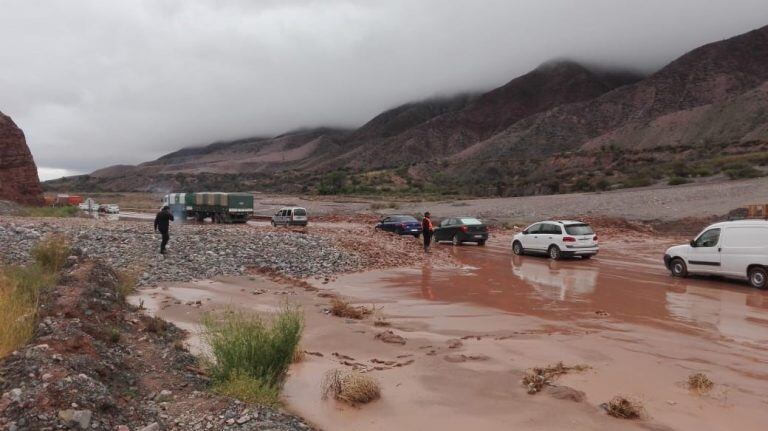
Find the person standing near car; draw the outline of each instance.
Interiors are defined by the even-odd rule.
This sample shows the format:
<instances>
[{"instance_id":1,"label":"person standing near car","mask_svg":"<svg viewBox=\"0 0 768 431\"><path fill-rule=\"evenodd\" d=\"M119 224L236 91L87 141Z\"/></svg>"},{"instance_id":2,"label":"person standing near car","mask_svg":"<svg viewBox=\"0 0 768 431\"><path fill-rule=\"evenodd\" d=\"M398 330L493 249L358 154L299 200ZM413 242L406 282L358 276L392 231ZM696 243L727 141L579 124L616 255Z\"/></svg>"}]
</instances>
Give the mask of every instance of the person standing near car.
<instances>
[{"instance_id":1,"label":"person standing near car","mask_svg":"<svg viewBox=\"0 0 768 431\"><path fill-rule=\"evenodd\" d=\"M161 211L157 213L154 223L154 227L155 231L160 231L162 238L160 250L160 254L165 254L166 250L166 246L169 240L169 225L171 221L174 221L174 216L171 214L169 206L164 206Z\"/></svg>"},{"instance_id":2,"label":"person standing near car","mask_svg":"<svg viewBox=\"0 0 768 431\"><path fill-rule=\"evenodd\" d=\"M429 211L424 213L424 217L422 220L422 230L424 245L424 252L427 253L429 252L432 237L434 229L431 219L431 215Z\"/></svg>"}]
</instances>

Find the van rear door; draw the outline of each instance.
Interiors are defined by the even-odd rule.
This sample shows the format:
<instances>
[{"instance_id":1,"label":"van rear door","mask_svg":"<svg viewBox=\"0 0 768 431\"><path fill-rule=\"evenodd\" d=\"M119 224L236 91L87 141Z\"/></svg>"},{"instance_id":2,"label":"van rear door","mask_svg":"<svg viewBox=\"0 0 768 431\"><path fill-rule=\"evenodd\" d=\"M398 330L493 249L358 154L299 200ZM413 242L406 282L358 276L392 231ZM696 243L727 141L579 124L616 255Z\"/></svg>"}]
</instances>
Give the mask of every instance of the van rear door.
<instances>
[{"instance_id":1,"label":"van rear door","mask_svg":"<svg viewBox=\"0 0 768 431\"><path fill-rule=\"evenodd\" d=\"M747 269L750 265L755 264L768 265L768 227L756 226L734 226L724 229L724 237L722 243L722 249L721 256L723 273L733 276L743 278L747 278Z\"/></svg>"}]
</instances>

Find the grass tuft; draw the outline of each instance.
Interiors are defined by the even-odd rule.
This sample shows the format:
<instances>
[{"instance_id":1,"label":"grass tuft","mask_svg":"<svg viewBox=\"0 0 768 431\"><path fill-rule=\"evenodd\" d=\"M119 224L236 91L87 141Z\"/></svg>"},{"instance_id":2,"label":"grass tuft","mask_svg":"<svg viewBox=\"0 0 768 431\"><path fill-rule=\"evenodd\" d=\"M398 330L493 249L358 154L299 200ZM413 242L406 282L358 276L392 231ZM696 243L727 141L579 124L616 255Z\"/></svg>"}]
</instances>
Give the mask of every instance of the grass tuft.
<instances>
[{"instance_id":1,"label":"grass tuft","mask_svg":"<svg viewBox=\"0 0 768 431\"><path fill-rule=\"evenodd\" d=\"M28 217L42 217L51 218L49 217L59 218L74 217L78 215L80 211L78 207L74 206L67 206L63 207L25 207L21 212L22 215Z\"/></svg>"},{"instance_id":2,"label":"grass tuft","mask_svg":"<svg viewBox=\"0 0 768 431\"><path fill-rule=\"evenodd\" d=\"M528 371L522 380L522 384L526 387L529 394L534 394L539 392L546 386L552 384L553 380L561 375L566 374L571 371L583 371L589 369L590 367L586 365L565 366L562 361L561 361L556 364L545 367L536 367Z\"/></svg>"},{"instance_id":3,"label":"grass tuft","mask_svg":"<svg viewBox=\"0 0 768 431\"><path fill-rule=\"evenodd\" d=\"M263 383L260 379L253 377L242 371L234 372L226 381L215 382L213 389L217 393L234 398L245 402L272 407L278 407L280 404L280 388Z\"/></svg>"},{"instance_id":4,"label":"grass tuft","mask_svg":"<svg viewBox=\"0 0 768 431\"><path fill-rule=\"evenodd\" d=\"M50 273L56 273L62 269L71 251L70 242L64 235L50 235L42 240L32 249L31 253L38 265L44 270Z\"/></svg>"},{"instance_id":5,"label":"grass tuft","mask_svg":"<svg viewBox=\"0 0 768 431\"><path fill-rule=\"evenodd\" d=\"M118 271L117 274L118 277L117 292L118 297L121 302L125 302L128 296L136 292L137 276L133 273L122 271Z\"/></svg>"},{"instance_id":6,"label":"grass tuft","mask_svg":"<svg viewBox=\"0 0 768 431\"><path fill-rule=\"evenodd\" d=\"M712 389L714 383L710 380L706 374L702 373L694 373L689 376L687 382L689 389L694 390L700 393L706 392Z\"/></svg>"},{"instance_id":7,"label":"grass tuft","mask_svg":"<svg viewBox=\"0 0 768 431\"><path fill-rule=\"evenodd\" d=\"M222 313L208 314L203 318L203 337L210 347L209 370L214 382L221 387L237 388L244 391L250 387L253 391L253 396L259 398L268 393L279 394L289 367L296 357L296 352L304 325L303 314L299 308L287 306L269 320L264 320L256 314L229 310Z\"/></svg>"},{"instance_id":8,"label":"grass tuft","mask_svg":"<svg viewBox=\"0 0 768 431\"><path fill-rule=\"evenodd\" d=\"M644 409L641 402L637 400L631 399L621 396L616 396L605 405L606 412L611 416L623 419L639 419L644 413Z\"/></svg>"},{"instance_id":9,"label":"grass tuft","mask_svg":"<svg viewBox=\"0 0 768 431\"><path fill-rule=\"evenodd\" d=\"M338 400L351 405L364 404L380 398L381 392L378 381L372 376L355 371L347 371L336 369L328 371L324 376L321 384L322 390L322 396L324 400L330 396Z\"/></svg>"},{"instance_id":10,"label":"grass tuft","mask_svg":"<svg viewBox=\"0 0 768 431\"><path fill-rule=\"evenodd\" d=\"M36 265L26 267L12 266L0 268L0 358L5 356L21 347L32 338L36 324L40 295L43 289L52 284L54 279L54 275L45 271Z\"/></svg>"}]
</instances>

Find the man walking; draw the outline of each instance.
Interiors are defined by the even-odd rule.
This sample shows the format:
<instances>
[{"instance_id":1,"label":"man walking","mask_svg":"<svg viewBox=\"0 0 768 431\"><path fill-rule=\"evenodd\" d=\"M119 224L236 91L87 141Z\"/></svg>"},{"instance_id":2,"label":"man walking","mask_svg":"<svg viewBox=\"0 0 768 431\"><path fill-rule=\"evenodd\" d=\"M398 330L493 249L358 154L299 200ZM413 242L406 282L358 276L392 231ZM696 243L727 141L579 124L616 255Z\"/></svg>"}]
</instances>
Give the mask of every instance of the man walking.
<instances>
[{"instance_id":1,"label":"man walking","mask_svg":"<svg viewBox=\"0 0 768 431\"><path fill-rule=\"evenodd\" d=\"M164 206L161 211L157 213L154 223L154 227L155 231L159 231L162 235L162 239L160 251L161 254L165 254L165 249L167 244L169 240L169 225L170 221L174 221L174 218L170 211L170 209L168 206Z\"/></svg>"},{"instance_id":2,"label":"man walking","mask_svg":"<svg viewBox=\"0 0 768 431\"><path fill-rule=\"evenodd\" d=\"M422 222L422 232L424 244L424 252L427 253L429 252L432 236L434 232L434 228L431 219L431 215L428 210L424 215Z\"/></svg>"}]
</instances>

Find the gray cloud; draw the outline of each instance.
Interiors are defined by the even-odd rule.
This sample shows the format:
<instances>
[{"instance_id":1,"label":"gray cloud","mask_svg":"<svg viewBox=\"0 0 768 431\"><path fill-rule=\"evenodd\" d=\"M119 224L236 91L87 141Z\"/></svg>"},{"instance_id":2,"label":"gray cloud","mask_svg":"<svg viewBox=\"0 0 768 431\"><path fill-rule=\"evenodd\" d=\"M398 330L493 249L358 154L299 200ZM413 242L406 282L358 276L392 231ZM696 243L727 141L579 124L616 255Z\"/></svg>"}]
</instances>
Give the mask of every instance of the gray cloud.
<instances>
[{"instance_id":1,"label":"gray cloud","mask_svg":"<svg viewBox=\"0 0 768 431\"><path fill-rule=\"evenodd\" d=\"M24 130L39 166L83 172L112 164L142 162L181 147L237 137L275 134L298 127L318 125L357 126L388 107L419 98L495 87L551 58L564 57L651 72L691 48L768 24L768 4L765 0L717 1L693 0L579 0L489 0L481 1L415 0L361 1L133 0L117 1L89 0L3 0L0 22L0 110L12 116Z\"/></svg>"}]
</instances>

